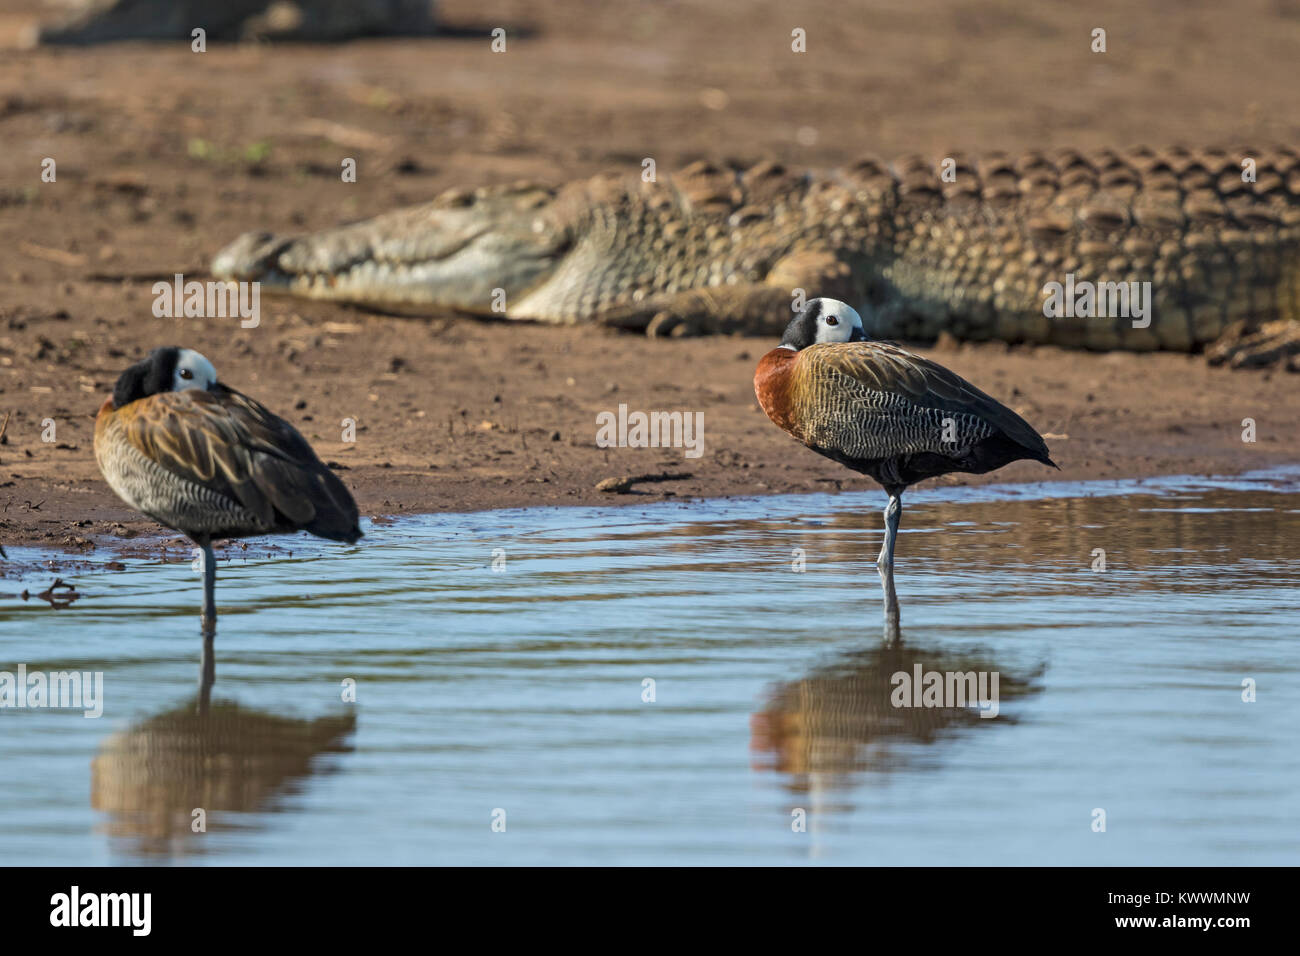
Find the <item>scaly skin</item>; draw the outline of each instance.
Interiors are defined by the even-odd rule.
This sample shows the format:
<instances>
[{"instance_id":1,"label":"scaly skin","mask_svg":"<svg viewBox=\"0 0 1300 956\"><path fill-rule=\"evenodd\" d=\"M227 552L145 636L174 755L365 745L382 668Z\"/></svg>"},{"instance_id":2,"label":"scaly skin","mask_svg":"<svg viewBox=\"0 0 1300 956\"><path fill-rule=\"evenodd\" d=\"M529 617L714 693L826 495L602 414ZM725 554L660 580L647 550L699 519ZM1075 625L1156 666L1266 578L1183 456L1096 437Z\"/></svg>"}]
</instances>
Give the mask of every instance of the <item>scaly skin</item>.
<instances>
[{"instance_id":1,"label":"scaly skin","mask_svg":"<svg viewBox=\"0 0 1300 956\"><path fill-rule=\"evenodd\" d=\"M220 278L262 281L264 290L356 303L391 311L462 311L560 323L590 322L672 335L730 332L774 335L787 324L796 292L844 299L860 310L874 337L994 339L1096 349L1208 351L1212 360L1254 365L1300 351L1300 153L1285 149L1066 151L955 159L955 182L943 181L941 164L908 157L887 165L868 159L826 175L792 171L767 161L742 172L700 161L656 182L604 176L554 189L526 184L451 192L430 203L298 238L247 233L217 255L212 270ZM1065 281L1069 272L1080 282L1152 282L1150 327L1136 329L1131 318L1050 318L1043 316L1044 284ZM1242 160L1256 163L1256 182L1242 182Z\"/></svg>"}]
</instances>

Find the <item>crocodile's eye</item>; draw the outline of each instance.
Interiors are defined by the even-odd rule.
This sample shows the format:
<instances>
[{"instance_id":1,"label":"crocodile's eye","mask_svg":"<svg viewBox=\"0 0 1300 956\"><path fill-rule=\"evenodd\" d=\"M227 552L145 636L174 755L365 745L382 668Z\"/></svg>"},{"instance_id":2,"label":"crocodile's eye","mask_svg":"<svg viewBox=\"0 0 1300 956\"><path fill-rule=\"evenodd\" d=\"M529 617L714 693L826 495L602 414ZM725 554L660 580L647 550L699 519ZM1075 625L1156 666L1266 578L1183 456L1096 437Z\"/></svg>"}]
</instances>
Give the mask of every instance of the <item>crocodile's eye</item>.
<instances>
[{"instance_id":1,"label":"crocodile's eye","mask_svg":"<svg viewBox=\"0 0 1300 956\"><path fill-rule=\"evenodd\" d=\"M185 380L189 380L193 378L193 372L189 369L181 369L179 372L180 377Z\"/></svg>"},{"instance_id":2,"label":"crocodile's eye","mask_svg":"<svg viewBox=\"0 0 1300 956\"><path fill-rule=\"evenodd\" d=\"M832 315L826 317L826 324L831 327L838 325L839 321L838 317Z\"/></svg>"}]
</instances>

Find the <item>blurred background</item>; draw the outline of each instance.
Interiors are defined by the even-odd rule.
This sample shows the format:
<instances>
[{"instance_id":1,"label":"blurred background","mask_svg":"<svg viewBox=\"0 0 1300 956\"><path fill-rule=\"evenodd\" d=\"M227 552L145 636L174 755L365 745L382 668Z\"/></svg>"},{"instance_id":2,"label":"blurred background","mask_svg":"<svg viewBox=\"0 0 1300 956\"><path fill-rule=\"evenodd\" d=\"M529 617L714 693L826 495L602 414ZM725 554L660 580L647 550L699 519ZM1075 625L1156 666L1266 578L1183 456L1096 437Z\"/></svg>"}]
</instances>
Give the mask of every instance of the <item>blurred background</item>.
<instances>
[{"instance_id":1,"label":"blurred background","mask_svg":"<svg viewBox=\"0 0 1300 956\"><path fill-rule=\"evenodd\" d=\"M0 242L7 244L37 228L56 249L74 240L84 255L131 262L134 268L205 265L214 250L246 228L320 228L426 198L449 186L531 178L561 180L612 167L637 168L645 156L668 168L703 156L746 163L765 157L828 167L867 153L933 155L1045 147L1188 143L1294 142L1300 129L1295 86L1300 50L1300 0L1023 3L1012 0L877 0L871 3L669 0L651 2L450 0L437 4L434 36L368 37L332 44L210 40L206 54L191 53L186 24L205 21L182 0L138 0L125 6L152 28L174 21L184 39L22 49L37 22L54 23L77 3L0 0ZM319 187L338 185L340 155L358 159L358 182L322 203ZM40 160L59 156L59 181L69 188L35 197ZM97 249L93 223L111 227L112 251ZM506 52L491 52L491 30L506 30ZM1106 30L1106 53L1092 53L1092 30ZM794 29L806 31L806 53L791 52ZM387 6L371 0L335 6L354 10ZM46 269L36 260L22 277L40 280ZM409 20L411 2L388 2Z\"/></svg>"}]
</instances>

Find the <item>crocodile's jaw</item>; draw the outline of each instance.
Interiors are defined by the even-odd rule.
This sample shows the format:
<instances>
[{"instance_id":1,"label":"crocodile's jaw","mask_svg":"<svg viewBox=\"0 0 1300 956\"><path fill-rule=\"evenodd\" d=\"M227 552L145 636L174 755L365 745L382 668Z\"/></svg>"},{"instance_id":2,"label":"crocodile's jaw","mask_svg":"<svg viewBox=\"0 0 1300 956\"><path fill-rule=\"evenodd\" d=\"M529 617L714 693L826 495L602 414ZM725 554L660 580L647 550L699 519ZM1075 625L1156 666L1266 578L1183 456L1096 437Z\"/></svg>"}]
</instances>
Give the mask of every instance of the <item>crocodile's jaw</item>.
<instances>
[{"instance_id":1,"label":"crocodile's jaw","mask_svg":"<svg viewBox=\"0 0 1300 956\"><path fill-rule=\"evenodd\" d=\"M278 277L273 279L272 274L277 273L274 264L279 254L292 239L267 233L249 232L241 235L234 241L219 251L213 259L211 271L217 278L229 281L259 281L269 286L281 284Z\"/></svg>"},{"instance_id":2,"label":"crocodile's jaw","mask_svg":"<svg viewBox=\"0 0 1300 956\"><path fill-rule=\"evenodd\" d=\"M304 271L281 268L286 252L291 253L296 239L248 233L221 251L212 262L212 274L221 280L259 282L262 291L313 299L345 302L396 311L407 309L419 312L442 308L477 314L505 314L511 302L549 275L556 263L553 257L540 250L533 254L512 244L505 248L493 237L484 237L443 258L397 261L368 257L328 271Z\"/></svg>"},{"instance_id":3,"label":"crocodile's jaw","mask_svg":"<svg viewBox=\"0 0 1300 956\"><path fill-rule=\"evenodd\" d=\"M212 274L219 279L260 283L264 291L374 306L380 309L450 309L480 314L505 314L527 291L545 280L569 247L569 229L553 205L554 191L524 183L478 190L473 195L454 190L429 203L313 234L290 237L248 232L220 251L212 261Z\"/></svg>"}]
</instances>

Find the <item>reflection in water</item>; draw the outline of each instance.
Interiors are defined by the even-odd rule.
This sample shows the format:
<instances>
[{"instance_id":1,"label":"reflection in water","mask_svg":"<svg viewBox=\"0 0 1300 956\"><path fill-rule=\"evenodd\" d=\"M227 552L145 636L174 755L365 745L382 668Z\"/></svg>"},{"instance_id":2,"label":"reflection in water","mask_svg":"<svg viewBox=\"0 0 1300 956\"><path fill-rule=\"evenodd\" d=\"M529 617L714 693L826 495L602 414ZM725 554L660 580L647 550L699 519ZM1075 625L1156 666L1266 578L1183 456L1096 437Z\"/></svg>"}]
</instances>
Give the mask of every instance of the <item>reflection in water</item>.
<instances>
[{"instance_id":1,"label":"reflection in water","mask_svg":"<svg viewBox=\"0 0 1300 956\"><path fill-rule=\"evenodd\" d=\"M196 700L159 714L106 739L92 763L91 806L109 815L108 834L132 840L131 851L142 855L169 855L202 850L202 835L192 832L195 808L205 810L208 830L231 829L235 824L220 815L263 811L275 796L320 769L311 765L323 753L347 753L353 748L345 739L356 729L355 713L305 720L245 709L232 702L218 701L205 706Z\"/></svg>"},{"instance_id":2,"label":"reflection in water","mask_svg":"<svg viewBox=\"0 0 1300 956\"><path fill-rule=\"evenodd\" d=\"M1086 572L1094 584L1108 579L1091 573L1095 548L1105 548L1108 570L1152 572L1175 566L1230 568L1246 562L1266 562L1251 570L1253 579L1262 584L1270 577L1290 580L1290 569L1277 558L1296 553L1297 512L1293 493L1202 488L1179 495L1146 493L1135 487L1127 495L1036 497L1028 490L1010 487L995 498L979 498L990 489L934 489L951 494L967 493L970 498L956 502L936 501L918 492L900 534L909 551L901 582L905 590L913 579L905 571L915 556L918 569L930 562L950 574L995 573L1032 566L1049 569L1068 566ZM786 557L792 542L806 549L809 569L844 564L871 569L879 543L878 519L852 507L826 507L812 515L807 503L793 516L765 503L770 517L688 522L667 527L647 526L639 537L691 554L705 543L724 545L741 534L746 545ZM1126 589L1147 589L1184 586L1146 575L1127 580Z\"/></svg>"},{"instance_id":3,"label":"reflection in water","mask_svg":"<svg viewBox=\"0 0 1300 956\"><path fill-rule=\"evenodd\" d=\"M45 601L54 609L66 608L70 606L81 597L75 586L66 582L61 578L56 578L48 588L34 595L29 590L24 589L20 596L23 601L27 601L32 597Z\"/></svg>"},{"instance_id":4,"label":"reflection in water","mask_svg":"<svg viewBox=\"0 0 1300 956\"><path fill-rule=\"evenodd\" d=\"M944 739L948 731L1015 722L1013 717L1000 709L995 717L983 717L974 702L963 704L948 700L941 706L894 706L900 684L894 675L905 674L910 682L918 673L997 675L996 696L1000 706L1007 700L1039 693L1040 671L1024 678L1013 676L981 653L961 653L903 645L898 628L899 613L892 575L881 572L885 594L885 641L879 645L847 652L802 678L777 685L767 691L765 706L751 717L751 750L768 758L757 765L789 776L787 787L797 793L846 786L857 771L888 772L906 768L909 762L892 748L902 744L932 745Z\"/></svg>"},{"instance_id":5,"label":"reflection in water","mask_svg":"<svg viewBox=\"0 0 1300 956\"><path fill-rule=\"evenodd\" d=\"M197 709L200 714L207 714L210 706L211 691L215 681L215 667L214 634L206 632L201 636L203 641L200 659L199 693L197 703Z\"/></svg>"},{"instance_id":6,"label":"reflection in water","mask_svg":"<svg viewBox=\"0 0 1300 956\"><path fill-rule=\"evenodd\" d=\"M882 588L882 603L884 622L883 639L888 645L901 642L900 613L892 566L888 567L878 567Z\"/></svg>"},{"instance_id":7,"label":"reflection in water","mask_svg":"<svg viewBox=\"0 0 1300 956\"><path fill-rule=\"evenodd\" d=\"M129 730L105 746L105 723L56 709L0 710L0 859L62 865L191 861L252 865L387 864L773 864L823 856L838 863L1193 865L1291 861L1300 850L1294 807L1300 772L1292 714L1300 709L1300 470L1293 479L1236 480L1238 491L1193 479L1176 482L1086 486L918 491L904 529L896 602L872 563L880 546L875 493L421 516L386 525L363 555L314 548L228 571L241 603L207 661L219 674L206 727L231 721L229 700L275 714L317 718L334 710L290 711L283 687L332 707L343 673L364 681L369 718L349 725L305 722L239 730L234 744L198 730L193 591L188 564L162 569L134 560L112 576L71 577L85 597L58 613L0 592L0 670L105 671L107 720L188 707ZM1001 713L987 720L960 708L893 708L891 677L921 671L997 670ZM1087 811L1121 802L1128 825L1105 840L1089 839ZM486 812L503 805L529 822L505 843L487 838ZM657 678L665 706L644 706L638 696L647 675ZM51 583L37 558L8 550L31 568L33 592ZM206 836L189 832L194 807L211 810ZM1268 692L1258 705L1241 702L1245 677ZM900 639L892 618L880 615L892 603L908 605ZM498 544L509 551L508 574L488 569Z\"/></svg>"}]
</instances>

